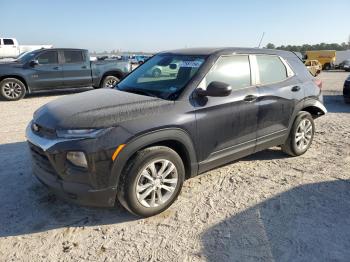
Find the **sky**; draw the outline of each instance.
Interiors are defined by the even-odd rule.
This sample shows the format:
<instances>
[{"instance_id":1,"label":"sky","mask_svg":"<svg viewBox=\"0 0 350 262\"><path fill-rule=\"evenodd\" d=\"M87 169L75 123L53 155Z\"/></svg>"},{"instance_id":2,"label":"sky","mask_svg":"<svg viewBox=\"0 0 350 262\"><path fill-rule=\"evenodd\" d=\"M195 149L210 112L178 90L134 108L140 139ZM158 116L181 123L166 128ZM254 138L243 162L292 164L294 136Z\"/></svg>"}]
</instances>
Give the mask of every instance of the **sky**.
<instances>
[{"instance_id":1,"label":"sky","mask_svg":"<svg viewBox=\"0 0 350 262\"><path fill-rule=\"evenodd\" d=\"M32 0L0 0L0 37L16 37L21 44L52 44L56 47L86 48L92 51L100 52L113 50L154 52L178 48L216 46L257 47L263 31L266 33L261 46L271 42L278 46L290 44L343 43L348 41L350 33L349 21L350 1L346 0L293 0L247 0L243 1L223 0L175 0L171 1L151 0L131 0L127 1L109 0L58 0L54 1Z\"/></svg>"}]
</instances>

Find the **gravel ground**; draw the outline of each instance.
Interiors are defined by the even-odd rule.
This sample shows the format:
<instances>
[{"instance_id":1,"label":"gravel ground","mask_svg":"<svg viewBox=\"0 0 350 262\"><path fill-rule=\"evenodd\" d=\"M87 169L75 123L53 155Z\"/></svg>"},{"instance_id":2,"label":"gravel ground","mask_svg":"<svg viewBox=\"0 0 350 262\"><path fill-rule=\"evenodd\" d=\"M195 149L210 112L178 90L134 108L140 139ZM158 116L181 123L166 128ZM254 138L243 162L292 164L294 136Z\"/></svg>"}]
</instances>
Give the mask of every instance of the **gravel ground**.
<instances>
[{"instance_id":1,"label":"gravel ground","mask_svg":"<svg viewBox=\"0 0 350 262\"><path fill-rule=\"evenodd\" d=\"M25 127L30 120L34 111L41 105L67 93L61 94L33 96L17 102L0 102L0 261L206 261L350 261L350 106L343 103L341 93L343 82L348 74L341 72L324 72L319 76L322 80L326 106L330 113L316 120L316 132L313 144L305 155L295 158L286 157L277 147L263 151L231 164L186 181L181 195L171 208L158 216L140 220L120 208L107 210L86 208L67 203L58 199L32 177L29 158L24 136Z\"/></svg>"}]
</instances>

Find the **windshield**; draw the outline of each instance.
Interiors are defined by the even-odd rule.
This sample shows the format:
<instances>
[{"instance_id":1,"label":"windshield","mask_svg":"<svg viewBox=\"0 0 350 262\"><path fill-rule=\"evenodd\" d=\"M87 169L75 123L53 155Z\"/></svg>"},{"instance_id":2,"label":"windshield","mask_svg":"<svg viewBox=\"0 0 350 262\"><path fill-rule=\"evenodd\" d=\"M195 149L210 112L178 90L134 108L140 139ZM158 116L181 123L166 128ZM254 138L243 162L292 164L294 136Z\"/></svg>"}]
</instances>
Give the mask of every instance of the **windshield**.
<instances>
[{"instance_id":1,"label":"windshield","mask_svg":"<svg viewBox=\"0 0 350 262\"><path fill-rule=\"evenodd\" d=\"M159 54L153 57L143 64L119 83L116 88L122 91L131 92L145 95L158 97L163 99L174 100L179 96L187 84L198 71L201 65L205 62L206 56L192 55Z\"/></svg>"},{"instance_id":2,"label":"windshield","mask_svg":"<svg viewBox=\"0 0 350 262\"><path fill-rule=\"evenodd\" d=\"M20 54L16 59L16 61L25 62L30 60L34 58L34 57L37 53L37 51L32 51L30 52L25 52Z\"/></svg>"}]
</instances>

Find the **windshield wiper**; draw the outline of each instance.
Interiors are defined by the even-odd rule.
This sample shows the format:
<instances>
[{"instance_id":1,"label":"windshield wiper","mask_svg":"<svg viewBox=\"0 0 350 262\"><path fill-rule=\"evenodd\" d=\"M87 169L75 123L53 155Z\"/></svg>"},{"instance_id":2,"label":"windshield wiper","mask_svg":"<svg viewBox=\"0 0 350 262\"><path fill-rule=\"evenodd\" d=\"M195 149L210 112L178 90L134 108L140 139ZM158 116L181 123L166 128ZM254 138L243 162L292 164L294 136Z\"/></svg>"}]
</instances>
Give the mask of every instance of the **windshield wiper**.
<instances>
[{"instance_id":1,"label":"windshield wiper","mask_svg":"<svg viewBox=\"0 0 350 262\"><path fill-rule=\"evenodd\" d=\"M150 92L144 91L146 90L136 89L122 89L121 91L129 92L137 94L149 96L153 97L157 97L157 98L159 97L154 94Z\"/></svg>"}]
</instances>

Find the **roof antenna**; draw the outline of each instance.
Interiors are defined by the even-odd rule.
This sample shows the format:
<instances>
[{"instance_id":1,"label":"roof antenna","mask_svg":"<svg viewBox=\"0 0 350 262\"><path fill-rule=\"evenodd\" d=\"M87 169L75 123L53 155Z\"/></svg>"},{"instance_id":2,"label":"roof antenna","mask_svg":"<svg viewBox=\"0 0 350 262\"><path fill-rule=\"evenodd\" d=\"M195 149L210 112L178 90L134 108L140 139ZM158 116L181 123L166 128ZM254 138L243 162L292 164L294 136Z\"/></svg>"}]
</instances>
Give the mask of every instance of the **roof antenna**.
<instances>
[{"instance_id":1,"label":"roof antenna","mask_svg":"<svg viewBox=\"0 0 350 262\"><path fill-rule=\"evenodd\" d=\"M260 47L262 42L265 35L265 32L263 32L263 33L260 40L258 47L259 49Z\"/></svg>"}]
</instances>

